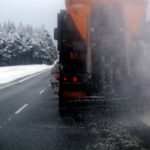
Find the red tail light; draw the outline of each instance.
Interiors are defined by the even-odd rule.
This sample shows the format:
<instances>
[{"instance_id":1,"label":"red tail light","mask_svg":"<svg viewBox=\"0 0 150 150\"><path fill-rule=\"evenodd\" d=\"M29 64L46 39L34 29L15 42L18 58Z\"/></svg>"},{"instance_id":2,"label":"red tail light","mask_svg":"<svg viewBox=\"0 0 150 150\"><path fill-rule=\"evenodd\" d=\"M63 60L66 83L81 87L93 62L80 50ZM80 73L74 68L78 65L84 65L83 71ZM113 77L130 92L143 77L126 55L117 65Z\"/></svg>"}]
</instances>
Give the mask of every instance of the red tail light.
<instances>
[{"instance_id":1,"label":"red tail light","mask_svg":"<svg viewBox=\"0 0 150 150\"><path fill-rule=\"evenodd\" d=\"M72 80L74 81L72 82L77 82L78 81L78 77L76 76L74 76Z\"/></svg>"},{"instance_id":2,"label":"red tail light","mask_svg":"<svg viewBox=\"0 0 150 150\"><path fill-rule=\"evenodd\" d=\"M83 91L70 91L72 92L65 91L67 92L63 92L63 96L68 97L76 97L87 96L87 93Z\"/></svg>"},{"instance_id":3,"label":"red tail light","mask_svg":"<svg viewBox=\"0 0 150 150\"><path fill-rule=\"evenodd\" d=\"M56 74L55 77L56 80L60 80L59 74Z\"/></svg>"},{"instance_id":4,"label":"red tail light","mask_svg":"<svg viewBox=\"0 0 150 150\"><path fill-rule=\"evenodd\" d=\"M67 77L64 77L63 80L66 81L67 81Z\"/></svg>"}]
</instances>

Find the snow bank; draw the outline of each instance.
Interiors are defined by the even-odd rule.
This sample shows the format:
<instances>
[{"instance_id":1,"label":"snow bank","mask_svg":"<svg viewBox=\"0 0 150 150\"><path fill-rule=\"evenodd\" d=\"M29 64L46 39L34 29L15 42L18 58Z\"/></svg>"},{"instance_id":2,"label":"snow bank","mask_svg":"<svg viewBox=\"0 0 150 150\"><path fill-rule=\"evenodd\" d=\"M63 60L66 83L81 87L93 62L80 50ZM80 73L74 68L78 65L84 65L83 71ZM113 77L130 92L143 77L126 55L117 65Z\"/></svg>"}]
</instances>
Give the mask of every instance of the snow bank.
<instances>
[{"instance_id":1,"label":"snow bank","mask_svg":"<svg viewBox=\"0 0 150 150\"><path fill-rule=\"evenodd\" d=\"M23 65L19 66L12 66L4 67L0 67L0 84L4 84L9 83L20 78L22 78L26 76L34 74L38 72L44 71L45 70L53 68L51 67L53 66L43 65Z\"/></svg>"}]
</instances>

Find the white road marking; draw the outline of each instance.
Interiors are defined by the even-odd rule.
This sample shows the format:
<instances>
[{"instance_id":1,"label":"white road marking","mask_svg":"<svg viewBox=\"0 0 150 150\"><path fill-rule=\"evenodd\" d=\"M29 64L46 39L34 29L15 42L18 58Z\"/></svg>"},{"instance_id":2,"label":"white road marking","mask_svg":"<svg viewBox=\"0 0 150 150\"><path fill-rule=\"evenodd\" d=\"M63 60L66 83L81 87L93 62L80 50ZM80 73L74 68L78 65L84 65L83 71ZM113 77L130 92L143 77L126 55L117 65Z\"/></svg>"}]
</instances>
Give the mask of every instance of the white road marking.
<instances>
[{"instance_id":1,"label":"white road marking","mask_svg":"<svg viewBox=\"0 0 150 150\"><path fill-rule=\"evenodd\" d=\"M2 128L0 125L0 130Z\"/></svg>"},{"instance_id":2,"label":"white road marking","mask_svg":"<svg viewBox=\"0 0 150 150\"><path fill-rule=\"evenodd\" d=\"M44 93L45 92L45 88L43 91L42 89L39 93L40 95Z\"/></svg>"},{"instance_id":3,"label":"white road marking","mask_svg":"<svg viewBox=\"0 0 150 150\"><path fill-rule=\"evenodd\" d=\"M45 70L39 73L37 73L28 77L25 78L16 82L5 85L1 87L0 86L0 90L1 90L8 87L15 85L19 83L21 83L29 79L39 75L43 73L48 71L49 70Z\"/></svg>"},{"instance_id":4,"label":"white road marking","mask_svg":"<svg viewBox=\"0 0 150 150\"><path fill-rule=\"evenodd\" d=\"M10 119L9 117L7 121L11 121L11 117Z\"/></svg>"},{"instance_id":5,"label":"white road marking","mask_svg":"<svg viewBox=\"0 0 150 150\"><path fill-rule=\"evenodd\" d=\"M29 104L26 104L23 106L14 113L17 114L18 114L25 109L28 105Z\"/></svg>"}]
</instances>

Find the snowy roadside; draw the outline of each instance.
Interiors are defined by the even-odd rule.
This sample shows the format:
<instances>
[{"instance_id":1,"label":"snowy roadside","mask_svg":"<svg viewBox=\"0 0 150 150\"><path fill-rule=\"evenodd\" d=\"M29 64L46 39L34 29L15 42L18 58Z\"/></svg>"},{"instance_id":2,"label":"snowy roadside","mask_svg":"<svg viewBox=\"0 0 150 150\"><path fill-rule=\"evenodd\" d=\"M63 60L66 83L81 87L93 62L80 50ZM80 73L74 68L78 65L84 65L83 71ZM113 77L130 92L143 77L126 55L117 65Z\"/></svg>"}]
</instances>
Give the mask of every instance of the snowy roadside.
<instances>
[{"instance_id":1,"label":"snowy roadside","mask_svg":"<svg viewBox=\"0 0 150 150\"><path fill-rule=\"evenodd\" d=\"M21 65L19 66L14 66L0 67L0 86L4 85L23 78L34 74L40 72L44 71L45 70L49 70L51 69L53 65L49 66L51 65Z\"/></svg>"}]
</instances>

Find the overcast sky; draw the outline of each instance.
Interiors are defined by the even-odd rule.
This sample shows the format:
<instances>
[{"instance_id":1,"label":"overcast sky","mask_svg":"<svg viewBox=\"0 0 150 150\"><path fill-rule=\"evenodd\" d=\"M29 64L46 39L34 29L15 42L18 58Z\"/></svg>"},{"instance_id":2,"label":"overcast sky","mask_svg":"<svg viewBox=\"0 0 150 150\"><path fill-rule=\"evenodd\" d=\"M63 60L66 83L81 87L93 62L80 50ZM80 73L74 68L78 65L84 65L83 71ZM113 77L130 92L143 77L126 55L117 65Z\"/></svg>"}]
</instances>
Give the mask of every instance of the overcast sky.
<instances>
[{"instance_id":1,"label":"overcast sky","mask_svg":"<svg viewBox=\"0 0 150 150\"><path fill-rule=\"evenodd\" d=\"M53 36L53 30L55 26L56 28L57 13L60 9L64 9L65 7L65 0L0 0L0 23L2 23L9 20L14 22L17 23L21 22L24 24L28 24L33 26L34 27L38 27L42 25L43 25L49 30L51 35ZM149 13L147 14L150 14L150 10Z\"/></svg>"},{"instance_id":2,"label":"overcast sky","mask_svg":"<svg viewBox=\"0 0 150 150\"><path fill-rule=\"evenodd\" d=\"M39 27L39 26L43 25L49 30L52 35L53 33L53 28L56 27L57 12L59 12L59 10L65 8L64 3L65 5L65 0L0 0L0 23L2 23L9 20L14 22L17 23L22 22L22 24L29 24L35 27Z\"/></svg>"}]
</instances>

